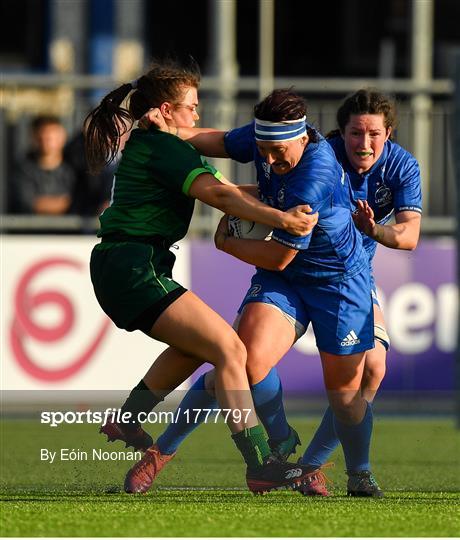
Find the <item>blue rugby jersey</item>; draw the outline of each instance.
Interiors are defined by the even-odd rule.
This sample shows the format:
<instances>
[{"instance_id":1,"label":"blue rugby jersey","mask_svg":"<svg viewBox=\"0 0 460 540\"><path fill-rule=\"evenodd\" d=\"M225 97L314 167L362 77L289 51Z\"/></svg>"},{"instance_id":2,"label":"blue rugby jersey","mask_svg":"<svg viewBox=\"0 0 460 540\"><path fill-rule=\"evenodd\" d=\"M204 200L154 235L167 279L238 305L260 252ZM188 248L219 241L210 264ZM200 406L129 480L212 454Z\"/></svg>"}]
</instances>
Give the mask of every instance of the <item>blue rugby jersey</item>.
<instances>
[{"instance_id":1,"label":"blue rugby jersey","mask_svg":"<svg viewBox=\"0 0 460 540\"><path fill-rule=\"evenodd\" d=\"M339 135L327 140L335 152L338 160L348 175L352 189L354 201L358 199L366 200L374 212L376 222L380 224L386 224L395 213L408 210L422 213L422 201L420 171L416 159L407 151L397 144L390 141L386 142L381 156L369 171L363 174L357 173L351 165L347 157L343 138ZM371 261L375 254L377 242L363 233L363 243Z\"/></svg>"},{"instance_id":2,"label":"blue rugby jersey","mask_svg":"<svg viewBox=\"0 0 460 540\"><path fill-rule=\"evenodd\" d=\"M278 229L273 232L272 238L284 245L300 251L283 272L290 279L305 279L321 281L339 281L355 274L368 264L368 257L362 246L361 235L354 225L351 215L351 188L342 168L337 161L331 147L320 134L315 131L318 143L310 141L296 167L286 175L276 175L258 151L254 136L254 123L231 130L225 136L225 147L228 154L234 160L245 163L254 161L260 198L266 203L281 210L286 210L300 204L309 204L314 212L319 211L319 220L312 233L303 237L297 237Z\"/></svg>"}]
</instances>

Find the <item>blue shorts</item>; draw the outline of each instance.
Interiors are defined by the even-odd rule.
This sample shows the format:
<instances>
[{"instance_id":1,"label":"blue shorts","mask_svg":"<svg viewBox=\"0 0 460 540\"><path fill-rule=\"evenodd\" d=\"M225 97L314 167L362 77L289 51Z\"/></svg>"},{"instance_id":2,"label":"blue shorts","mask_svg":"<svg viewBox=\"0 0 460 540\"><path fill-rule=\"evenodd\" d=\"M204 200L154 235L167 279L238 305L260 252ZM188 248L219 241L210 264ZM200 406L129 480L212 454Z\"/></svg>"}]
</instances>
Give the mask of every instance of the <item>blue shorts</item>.
<instances>
[{"instance_id":1,"label":"blue shorts","mask_svg":"<svg viewBox=\"0 0 460 540\"><path fill-rule=\"evenodd\" d=\"M378 298L377 289L374 276L372 271L371 270L370 277L371 292L372 298L372 302L379 307L380 307L379 299Z\"/></svg>"},{"instance_id":2,"label":"blue shorts","mask_svg":"<svg viewBox=\"0 0 460 540\"><path fill-rule=\"evenodd\" d=\"M374 322L369 270L365 269L356 275L342 282L318 284L293 284L280 273L258 269L252 279L250 287L239 309L240 314L245 305L252 302L259 302L275 306L296 322L296 327L302 326L305 333L309 324L312 323L318 349L335 355L349 355L374 348Z\"/></svg>"}]
</instances>

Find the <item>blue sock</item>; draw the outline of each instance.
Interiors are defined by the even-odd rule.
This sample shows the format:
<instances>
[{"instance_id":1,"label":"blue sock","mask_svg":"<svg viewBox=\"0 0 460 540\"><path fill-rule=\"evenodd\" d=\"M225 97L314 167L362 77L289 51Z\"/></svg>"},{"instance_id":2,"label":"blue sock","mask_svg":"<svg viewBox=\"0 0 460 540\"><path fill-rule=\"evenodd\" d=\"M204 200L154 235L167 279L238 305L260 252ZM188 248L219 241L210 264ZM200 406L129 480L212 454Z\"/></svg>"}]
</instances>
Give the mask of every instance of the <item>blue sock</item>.
<instances>
[{"instance_id":1,"label":"blue sock","mask_svg":"<svg viewBox=\"0 0 460 540\"><path fill-rule=\"evenodd\" d=\"M356 472L364 470L370 470L369 453L373 423L372 406L368 403L365 415L360 424L354 425L348 425L341 422L334 416L334 421L335 429L343 448L347 470L349 472Z\"/></svg>"},{"instance_id":2,"label":"blue sock","mask_svg":"<svg viewBox=\"0 0 460 540\"><path fill-rule=\"evenodd\" d=\"M271 441L281 441L286 439L289 435L290 429L285 414L282 398L282 385L276 368L272 368L265 378L258 383L251 386L252 395L257 415L264 426Z\"/></svg>"},{"instance_id":3,"label":"blue sock","mask_svg":"<svg viewBox=\"0 0 460 540\"><path fill-rule=\"evenodd\" d=\"M328 459L331 454L340 443L335 430L334 423L334 416L331 408L328 407L323 417L321 422L314 435L301 460L302 463L317 466L323 465Z\"/></svg>"},{"instance_id":4,"label":"blue sock","mask_svg":"<svg viewBox=\"0 0 460 540\"><path fill-rule=\"evenodd\" d=\"M156 442L159 448L161 453L169 455L175 452L184 439L196 429L204 420L206 416L206 411L202 411L202 409L212 409L218 407L216 399L206 391L204 382L205 374L203 374L192 386L185 395L175 412L174 417L177 421L169 424L166 429ZM196 419L197 412L191 409L201 409L200 413ZM185 413L188 409L190 413Z\"/></svg>"}]
</instances>

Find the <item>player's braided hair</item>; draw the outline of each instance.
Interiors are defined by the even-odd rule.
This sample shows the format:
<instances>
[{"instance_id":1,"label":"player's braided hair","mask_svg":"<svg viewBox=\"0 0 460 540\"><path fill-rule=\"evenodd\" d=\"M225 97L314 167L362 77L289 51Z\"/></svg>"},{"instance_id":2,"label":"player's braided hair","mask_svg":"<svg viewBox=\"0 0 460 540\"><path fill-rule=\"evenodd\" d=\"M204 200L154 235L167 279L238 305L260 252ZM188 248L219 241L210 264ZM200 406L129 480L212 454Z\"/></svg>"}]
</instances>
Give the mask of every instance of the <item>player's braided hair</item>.
<instances>
[{"instance_id":1,"label":"player's braided hair","mask_svg":"<svg viewBox=\"0 0 460 540\"><path fill-rule=\"evenodd\" d=\"M284 89L275 89L270 94L254 107L254 115L256 119L274 122L280 122L300 119L307 115L307 105L305 99L301 96L295 93L292 88ZM315 130L308 129L307 132L311 141L315 142L317 138Z\"/></svg>"},{"instance_id":2,"label":"player's braided hair","mask_svg":"<svg viewBox=\"0 0 460 540\"><path fill-rule=\"evenodd\" d=\"M351 115L370 114L382 114L384 118L384 124L386 129L395 127L397 123L397 118L395 102L390 97L376 89L370 88L361 89L346 97L337 112L337 122L339 129L334 130L327 134L327 138L331 138L344 132ZM390 135L390 139L394 131Z\"/></svg>"},{"instance_id":3,"label":"player's braided hair","mask_svg":"<svg viewBox=\"0 0 460 540\"><path fill-rule=\"evenodd\" d=\"M150 108L157 107L167 101L173 104L180 102L186 88L191 87L198 88L200 80L200 72L197 62L190 56L188 62L183 63L171 58L156 60L150 65L150 70L133 83L124 84L111 92L103 98L101 102L85 119L85 150L90 172L96 174L106 165L112 162L118 154L120 137L131 129L134 121L140 119ZM122 103L132 91L127 107L122 107Z\"/></svg>"}]
</instances>

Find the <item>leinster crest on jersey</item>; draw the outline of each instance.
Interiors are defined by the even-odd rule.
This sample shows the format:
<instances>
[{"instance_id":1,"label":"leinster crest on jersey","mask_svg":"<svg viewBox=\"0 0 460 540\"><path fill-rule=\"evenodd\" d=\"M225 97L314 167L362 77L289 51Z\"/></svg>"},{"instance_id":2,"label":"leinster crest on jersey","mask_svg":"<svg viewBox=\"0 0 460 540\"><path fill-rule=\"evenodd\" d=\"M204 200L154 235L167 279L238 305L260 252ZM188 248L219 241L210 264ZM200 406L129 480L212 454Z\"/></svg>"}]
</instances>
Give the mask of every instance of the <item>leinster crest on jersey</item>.
<instances>
[{"instance_id":1,"label":"leinster crest on jersey","mask_svg":"<svg viewBox=\"0 0 460 540\"><path fill-rule=\"evenodd\" d=\"M375 205L380 208L384 207L392 203L392 193L390 189L387 185L383 184L376 188L375 195Z\"/></svg>"}]
</instances>

